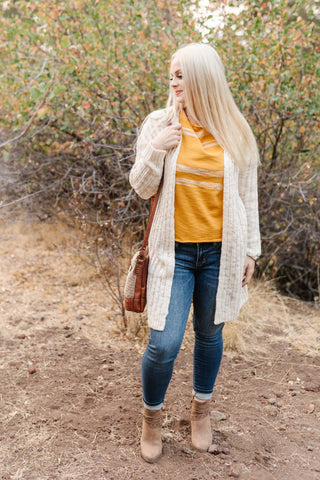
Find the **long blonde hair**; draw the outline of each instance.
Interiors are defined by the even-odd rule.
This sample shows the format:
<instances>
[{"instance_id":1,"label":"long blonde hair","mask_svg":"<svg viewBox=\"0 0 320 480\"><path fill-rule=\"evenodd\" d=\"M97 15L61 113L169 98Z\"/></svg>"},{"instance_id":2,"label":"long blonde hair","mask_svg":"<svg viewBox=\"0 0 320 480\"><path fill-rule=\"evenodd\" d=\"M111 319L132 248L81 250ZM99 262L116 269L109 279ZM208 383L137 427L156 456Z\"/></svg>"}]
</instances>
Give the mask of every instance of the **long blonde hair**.
<instances>
[{"instance_id":1,"label":"long blonde hair","mask_svg":"<svg viewBox=\"0 0 320 480\"><path fill-rule=\"evenodd\" d=\"M217 141L231 156L234 162L240 169L250 165L255 165L259 163L259 155L257 145L252 130L236 105L227 83L222 62L216 50L208 44L192 43L177 50L170 60L178 59L180 63L185 87L184 93L185 97L185 106L190 117L214 136ZM167 107L176 114L180 113L181 107L170 89Z\"/></svg>"}]
</instances>

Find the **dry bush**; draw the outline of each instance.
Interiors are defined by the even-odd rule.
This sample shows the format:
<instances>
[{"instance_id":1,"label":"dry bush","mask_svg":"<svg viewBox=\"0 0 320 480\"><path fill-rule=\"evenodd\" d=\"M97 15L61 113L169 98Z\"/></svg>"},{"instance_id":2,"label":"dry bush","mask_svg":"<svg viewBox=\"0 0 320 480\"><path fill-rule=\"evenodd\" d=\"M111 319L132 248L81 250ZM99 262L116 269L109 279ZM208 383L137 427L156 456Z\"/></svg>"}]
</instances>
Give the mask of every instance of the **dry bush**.
<instances>
[{"instance_id":1,"label":"dry bush","mask_svg":"<svg viewBox=\"0 0 320 480\"><path fill-rule=\"evenodd\" d=\"M320 234L320 215L319 174L306 163L299 168L289 168L277 173L261 172L260 185L260 201L262 244L262 256L258 263L258 273L276 280L277 285L287 294L309 301L319 301L319 296Z\"/></svg>"}]
</instances>

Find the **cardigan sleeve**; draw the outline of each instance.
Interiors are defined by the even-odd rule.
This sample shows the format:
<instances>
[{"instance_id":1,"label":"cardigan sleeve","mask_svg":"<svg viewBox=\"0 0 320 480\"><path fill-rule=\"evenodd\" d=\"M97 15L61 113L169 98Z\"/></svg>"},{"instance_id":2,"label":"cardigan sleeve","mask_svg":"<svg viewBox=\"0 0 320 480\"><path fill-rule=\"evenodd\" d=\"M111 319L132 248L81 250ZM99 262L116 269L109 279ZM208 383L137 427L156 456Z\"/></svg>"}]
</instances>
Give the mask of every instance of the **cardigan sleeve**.
<instances>
[{"instance_id":1,"label":"cardigan sleeve","mask_svg":"<svg viewBox=\"0 0 320 480\"><path fill-rule=\"evenodd\" d=\"M156 193L161 179L166 151L164 150L158 150L152 147L151 143L153 139L159 132L159 125L150 115L146 118L137 141L135 162L130 172L129 179L131 185L139 196L146 200Z\"/></svg>"},{"instance_id":2,"label":"cardigan sleeve","mask_svg":"<svg viewBox=\"0 0 320 480\"><path fill-rule=\"evenodd\" d=\"M244 206L246 212L247 222L247 254L256 260L261 254L261 246L259 224L258 199L257 174L257 166L251 165L239 172L239 194Z\"/></svg>"}]
</instances>

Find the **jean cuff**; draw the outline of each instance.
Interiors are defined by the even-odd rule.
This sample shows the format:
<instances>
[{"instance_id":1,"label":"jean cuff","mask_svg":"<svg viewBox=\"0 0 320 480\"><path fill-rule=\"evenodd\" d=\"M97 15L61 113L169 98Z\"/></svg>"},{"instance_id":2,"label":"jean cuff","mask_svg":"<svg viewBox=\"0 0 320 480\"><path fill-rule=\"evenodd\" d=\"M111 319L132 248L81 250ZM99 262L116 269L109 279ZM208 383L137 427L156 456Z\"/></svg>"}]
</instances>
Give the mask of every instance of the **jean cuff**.
<instances>
[{"instance_id":1,"label":"jean cuff","mask_svg":"<svg viewBox=\"0 0 320 480\"><path fill-rule=\"evenodd\" d=\"M163 402L157 405L155 405L151 406L147 404L144 401L143 403L145 408L151 411L156 411L161 410L161 409L163 406Z\"/></svg>"},{"instance_id":2,"label":"jean cuff","mask_svg":"<svg viewBox=\"0 0 320 480\"><path fill-rule=\"evenodd\" d=\"M193 388L192 394L194 397L200 400L205 401L210 400L212 397L212 392L210 393L206 393L196 392Z\"/></svg>"}]
</instances>

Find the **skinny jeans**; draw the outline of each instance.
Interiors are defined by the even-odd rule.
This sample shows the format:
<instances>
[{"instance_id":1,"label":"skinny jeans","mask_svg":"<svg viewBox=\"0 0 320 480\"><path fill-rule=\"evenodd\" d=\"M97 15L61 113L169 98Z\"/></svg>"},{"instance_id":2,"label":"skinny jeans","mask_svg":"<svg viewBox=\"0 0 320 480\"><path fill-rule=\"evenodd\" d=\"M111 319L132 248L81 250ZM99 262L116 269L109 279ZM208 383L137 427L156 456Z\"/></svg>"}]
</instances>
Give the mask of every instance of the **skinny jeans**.
<instances>
[{"instance_id":1,"label":"skinny jeans","mask_svg":"<svg viewBox=\"0 0 320 480\"><path fill-rule=\"evenodd\" d=\"M173 373L174 362L179 351L184 336L192 300L193 302L193 329L195 338L193 356L193 387L194 393L199 399L206 400L211 398L215 382L220 366L223 350L223 344L222 331L224 324L215 325L214 321L220 264L221 248L221 242L197 243L185 243L175 242L175 267L172 285L169 307L164 330L160 331L151 329L148 344L142 359L142 378L143 398L146 408L156 410L162 407L166 392Z\"/></svg>"}]
</instances>

